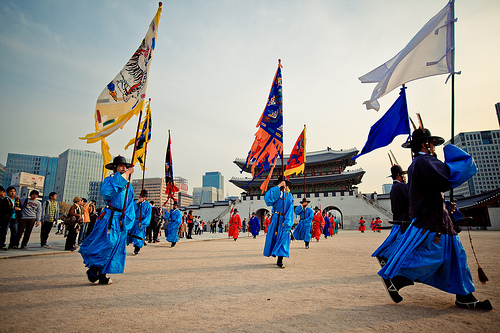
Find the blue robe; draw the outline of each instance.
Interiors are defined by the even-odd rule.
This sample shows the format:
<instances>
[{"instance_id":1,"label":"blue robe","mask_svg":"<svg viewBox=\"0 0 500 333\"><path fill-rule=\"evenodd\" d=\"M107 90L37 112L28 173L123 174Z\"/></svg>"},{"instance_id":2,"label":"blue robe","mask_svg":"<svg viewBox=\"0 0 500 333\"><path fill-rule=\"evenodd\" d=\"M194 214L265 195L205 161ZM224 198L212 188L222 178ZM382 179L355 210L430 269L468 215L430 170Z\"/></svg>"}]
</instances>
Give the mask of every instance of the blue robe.
<instances>
[{"instance_id":1,"label":"blue robe","mask_svg":"<svg viewBox=\"0 0 500 333\"><path fill-rule=\"evenodd\" d=\"M182 222L182 218L181 213L178 209L171 209L170 211L166 211L164 215L165 223L167 223L167 226L165 230L166 238L167 242L177 243L179 240L179 235L178 230Z\"/></svg>"},{"instance_id":2,"label":"blue robe","mask_svg":"<svg viewBox=\"0 0 500 333\"><path fill-rule=\"evenodd\" d=\"M259 235L259 231L260 227L259 219L255 216L250 218L249 223L250 232L251 232L253 236L255 236Z\"/></svg>"},{"instance_id":3,"label":"blue robe","mask_svg":"<svg viewBox=\"0 0 500 333\"><path fill-rule=\"evenodd\" d=\"M133 225L129 232L129 233L143 239L139 239L129 236L128 235L127 244L128 246L131 242L135 246L142 248L144 244L144 238L146 233L146 229L149 225L151 220L152 209L149 202L145 201L139 204L134 200L134 205L136 217Z\"/></svg>"},{"instance_id":4,"label":"blue robe","mask_svg":"<svg viewBox=\"0 0 500 333\"><path fill-rule=\"evenodd\" d=\"M123 273L126 259L126 249L127 233L133 225L135 219L134 202L134 191L130 183L122 227L120 224L121 213L105 208L97 220L91 234L85 239L81 246L79 251L86 267L97 266L103 275L109 273L114 274ZM103 198L110 206L118 209L122 208L124 202L127 182L120 173L116 173L111 176L105 178L101 186L100 192ZM111 219L111 227L109 231L107 230Z\"/></svg>"},{"instance_id":5,"label":"blue robe","mask_svg":"<svg viewBox=\"0 0 500 333\"><path fill-rule=\"evenodd\" d=\"M328 216L323 216L323 218L325 222L324 228L323 230L326 237L330 236L330 229L331 223Z\"/></svg>"},{"instance_id":6,"label":"blue robe","mask_svg":"<svg viewBox=\"0 0 500 333\"><path fill-rule=\"evenodd\" d=\"M290 231L293 224L293 197L291 193L285 191L285 199L284 197L285 207L284 214L279 216L276 212L283 213L283 198L280 197L282 193L279 189L279 186L274 186L266 193L264 198L267 205L273 207L273 213L266 237L263 255L267 257L271 256L275 257L278 256L289 257L290 242L291 240L290 235Z\"/></svg>"},{"instance_id":7,"label":"blue robe","mask_svg":"<svg viewBox=\"0 0 500 333\"><path fill-rule=\"evenodd\" d=\"M334 234L337 234L338 233L338 229L340 221L339 219L334 219L335 223L334 230Z\"/></svg>"},{"instance_id":8,"label":"blue robe","mask_svg":"<svg viewBox=\"0 0 500 333\"><path fill-rule=\"evenodd\" d=\"M459 185L457 179L466 180L475 173L475 165L462 163L467 159L467 154L455 147L444 149L445 157L450 148L457 160L447 158L445 163L438 160L433 155L421 154L415 157L408 171L409 179L409 193L410 211L413 219L412 223L405 233L384 267L377 273L384 278L392 278L397 275L406 277L413 281L421 282L452 294L461 295L467 295L475 290L468 265L465 251L457 234L453 229L453 224L444 203L442 192Z\"/></svg>"},{"instance_id":9,"label":"blue robe","mask_svg":"<svg viewBox=\"0 0 500 333\"><path fill-rule=\"evenodd\" d=\"M409 204L408 187L406 183L402 183L396 180L395 180L390 191L391 207L394 221L405 221L410 222L411 220L409 216ZM392 253L401 239L408 225L403 226L401 225L393 225L389 235L379 247L375 251L372 255L372 257L380 257L385 258L385 262L389 258Z\"/></svg>"},{"instance_id":10,"label":"blue robe","mask_svg":"<svg viewBox=\"0 0 500 333\"><path fill-rule=\"evenodd\" d=\"M310 242L311 236L311 230L312 220L314 215L314 211L310 207L306 207L305 210L301 204L295 208L295 215L299 215L300 219L299 223L295 228L293 234L294 238L298 240L303 240L306 242Z\"/></svg>"}]
</instances>

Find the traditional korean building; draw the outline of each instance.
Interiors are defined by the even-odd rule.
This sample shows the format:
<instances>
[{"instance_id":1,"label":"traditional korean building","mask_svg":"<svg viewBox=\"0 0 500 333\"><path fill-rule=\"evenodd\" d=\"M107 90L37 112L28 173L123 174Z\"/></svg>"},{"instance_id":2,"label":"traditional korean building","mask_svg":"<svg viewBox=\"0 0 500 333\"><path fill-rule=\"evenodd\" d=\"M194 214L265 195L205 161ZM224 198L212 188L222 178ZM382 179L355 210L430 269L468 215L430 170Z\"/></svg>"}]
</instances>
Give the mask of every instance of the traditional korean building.
<instances>
[{"instance_id":1,"label":"traditional korean building","mask_svg":"<svg viewBox=\"0 0 500 333\"><path fill-rule=\"evenodd\" d=\"M289 178L292 183L290 190L292 194L298 194L298 197L305 192L306 194L351 191L355 185L360 183L365 171L361 169L351 170L345 168L355 165L355 161L350 159L358 153L357 149L341 150L333 150L328 148L325 150L313 152L308 152L306 157L305 174L293 175ZM251 182L251 164L244 171L248 173L250 177L238 178L234 177L229 181L245 191L247 196L261 195L260 186L267 176L267 172ZM273 172L272 180L278 178L282 171L280 158ZM245 163L245 159L235 159L234 162L241 170ZM288 156L284 156L284 163L286 167Z\"/></svg>"},{"instance_id":2,"label":"traditional korean building","mask_svg":"<svg viewBox=\"0 0 500 333\"><path fill-rule=\"evenodd\" d=\"M358 192L356 185L360 184L365 171L360 168L352 169L356 162L350 159L358 153L358 149L336 150L328 148L320 151L307 152L305 168L305 175L293 175L289 178L292 183L290 190L297 206L304 195L311 201L310 205L313 209L316 205L324 212L331 212L341 220L345 229L356 229L358 220L363 216L365 220L375 217L380 217L385 223L393 217L386 204L379 204L376 197L369 197ZM245 177L233 177L229 181L243 190L240 201L237 205L241 218L246 217L254 211L261 221L269 210L264 201L264 197L259 187L268 175L265 173L251 182L251 165L244 170L249 176ZM269 187L273 186L272 182L281 174L281 160L277 161ZM245 159L239 157L233 161L241 169L244 165ZM288 156L284 156L284 164L287 164Z\"/></svg>"}]
</instances>

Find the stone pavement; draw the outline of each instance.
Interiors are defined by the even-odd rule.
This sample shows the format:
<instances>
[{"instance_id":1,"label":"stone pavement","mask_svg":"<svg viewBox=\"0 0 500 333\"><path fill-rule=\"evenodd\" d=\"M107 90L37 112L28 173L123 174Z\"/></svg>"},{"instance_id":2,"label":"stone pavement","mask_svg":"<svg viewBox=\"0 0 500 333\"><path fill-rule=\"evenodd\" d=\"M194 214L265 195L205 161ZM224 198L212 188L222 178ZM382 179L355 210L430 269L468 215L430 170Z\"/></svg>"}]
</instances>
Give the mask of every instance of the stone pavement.
<instances>
[{"instance_id":1,"label":"stone pavement","mask_svg":"<svg viewBox=\"0 0 500 333\"><path fill-rule=\"evenodd\" d=\"M40 226L33 229L28 246L22 250L16 250L0 251L0 259L12 258L30 256L48 255L55 254L59 254L62 252L72 252L64 250L66 238L62 235L55 235L56 229L54 227L49 236L48 243L51 247L49 248L44 248L40 246ZM227 232L212 234L208 232L205 232L201 235L193 235L193 239L180 238L178 243L216 240L217 239L228 239ZM160 237L160 243L151 243L147 246L165 245L167 243L164 236ZM6 244L8 245L10 235L10 231L6 238ZM240 233L240 237L250 237L245 233ZM164 233L162 230L162 236Z\"/></svg>"}]
</instances>

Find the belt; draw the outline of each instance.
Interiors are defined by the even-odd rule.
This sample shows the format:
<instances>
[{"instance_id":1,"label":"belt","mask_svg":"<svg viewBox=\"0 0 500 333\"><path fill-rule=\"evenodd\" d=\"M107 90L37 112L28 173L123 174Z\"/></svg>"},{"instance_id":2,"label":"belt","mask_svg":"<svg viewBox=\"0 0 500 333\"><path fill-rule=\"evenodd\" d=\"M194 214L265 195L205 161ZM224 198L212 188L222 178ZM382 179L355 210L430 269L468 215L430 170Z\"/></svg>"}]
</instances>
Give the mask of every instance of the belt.
<instances>
[{"instance_id":1,"label":"belt","mask_svg":"<svg viewBox=\"0 0 500 333\"><path fill-rule=\"evenodd\" d=\"M109 206L104 207L107 209L109 209L113 211L122 213L123 211L124 210L120 209L107 205Z\"/></svg>"},{"instance_id":2,"label":"belt","mask_svg":"<svg viewBox=\"0 0 500 333\"><path fill-rule=\"evenodd\" d=\"M273 212L273 214L277 214L278 215L283 216L284 214L280 212Z\"/></svg>"}]
</instances>

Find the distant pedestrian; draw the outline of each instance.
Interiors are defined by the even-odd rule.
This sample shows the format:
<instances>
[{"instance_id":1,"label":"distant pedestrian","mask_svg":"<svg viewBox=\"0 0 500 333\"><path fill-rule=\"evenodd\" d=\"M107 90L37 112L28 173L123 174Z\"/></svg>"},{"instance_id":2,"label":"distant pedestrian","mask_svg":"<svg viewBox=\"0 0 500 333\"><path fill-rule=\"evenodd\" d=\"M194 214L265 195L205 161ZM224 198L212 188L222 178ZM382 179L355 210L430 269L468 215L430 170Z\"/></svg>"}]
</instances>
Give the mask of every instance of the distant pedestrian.
<instances>
[{"instance_id":1,"label":"distant pedestrian","mask_svg":"<svg viewBox=\"0 0 500 333\"><path fill-rule=\"evenodd\" d=\"M365 220L361 217L358 223L359 227L358 225L358 231L361 231L359 232L364 233L365 229Z\"/></svg>"},{"instance_id":2,"label":"distant pedestrian","mask_svg":"<svg viewBox=\"0 0 500 333\"><path fill-rule=\"evenodd\" d=\"M69 212L65 223L68 233L66 237L65 250L70 251L77 251L78 247L76 243L77 236L80 222L83 221L83 215L82 210L83 202L80 197L75 197L73 200L74 204L71 207Z\"/></svg>"},{"instance_id":3,"label":"distant pedestrian","mask_svg":"<svg viewBox=\"0 0 500 333\"><path fill-rule=\"evenodd\" d=\"M321 234L321 223L324 222L322 215L318 206L317 205L314 209L314 214L312 224L312 236L317 239L315 241L319 242Z\"/></svg>"},{"instance_id":4,"label":"distant pedestrian","mask_svg":"<svg viewBox=\"0 0 500 333\"><path fill-rule=\"evenodd\" d=\"M29 241L34 225L38 227L40 223L42 210L40 201L37 200L39 193L37 190L32 190L30 193L28 198L21 199L21 218L19 221L19 227L16 244L18 244L22 236L22 240L20 249L25 249Z\"/></svg>"},{"instance_id":5,"label":"distant pedestrian","mask_svg":"<svg viewBox=\"0 0 500 333\"><path fill-rule=\"evenodd\" d=\"M300 220L298 224L294 230L293 235L296 240L303 240L305 244L305 248L308 250L311 237L311 227L312 221L314 214L313 210L309 207L308 208L309 201L304 197L300 203L301 205L297 206L295 210L295 214L299 216Z\"/></svg>"},{"instance_id":6,"label":"distant pedestrian","mask_svg":"<svg viewBox=\"0 0 500 333\"><path fill-rule=\"evenodd\" d=\"M0 203L0 248L5 251L7 251L7 248L5 244L7 231L10 229L10 238L9 249L18 249L17 235L18 233L18 222L21 216L21 205L19 197L16 196L16 191L14 187L8 187L6 191L7 195Z\"/></svg>"},{"instance_id":7,"label":"distant pedestrian","mask_svg":"<svg viewBox=\"0 0 500 333\"><path fill-rule=\"evenodd\" d=\"M171 210L165 212L164 218L166 227L165 228L165 232L166 240L171 243L171 247L175 247L176 244L179 240L178 230L182 223L182 219L181 214L178 208L178 202L174 200Z\"/></svg>"},{"instance_id":8,"label":"distant pedestrian","mask_svg":"<svg viewBox=\"0 0 500 333\"><path fill-rule=\"evenodd\" d=\"M41 221L42 225L41 228L40 237L41 247L49 248L51 246L47 244L47 240L52 229L54 222L58 223L57 222L60 216L59 208L59 204L57 201L57 193L52 191L49 195L49 200L45 201L42 207L42 216Z\"/></svg>"},{"instance_id":9,"label":"distant pedestrian","mask_svg":"<svg viewBox=\"0 0 500 333\"><path fill-rule=\"evenodd\" d=\"M194 226L194 222L193 211L191 210L189 210L187 217L187 227L188 229L186 239L192 239L192 231Z\"/></svg>"},{"instance_id":10,"label":"distant pedestrian","mask_svg":"<svg viewBox=\"0 0 500 333\"><path fill-rule=\"evenodd\" d=\"M266 217L264 221L264 230L265 234L267 234L270 221L270 214L268 213L267 212Z\"/></svg>"},{"instance_id":11,"label":"distant pedestrian","mask_svg":"<svg viewBox=\"0 0 500 333\"><path fill-rule=\"evenodd\" d=\"M260 225L259 220L256 216L255 212L253 212L251 217L249 221L249 227L250 231L252 234L253 238L256 238L259 234Z\"/></svg>"},{"instance_id":12,"label":"distant pedestrian","mask_svg":"<svg viewBox=\"0 0 500 333\"><path fill-rule=\"evenodd\" d=\"M229 227L228 236L229 234L231 238L232 236L235 242L238 238L239 234L239 230L240 230L242 226L241 219L238 213L238 209L234 209L233 216L232 215L229 221Z\"/></svg>"}]
</instances>

